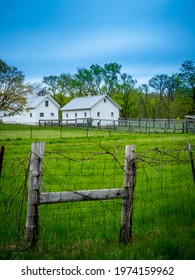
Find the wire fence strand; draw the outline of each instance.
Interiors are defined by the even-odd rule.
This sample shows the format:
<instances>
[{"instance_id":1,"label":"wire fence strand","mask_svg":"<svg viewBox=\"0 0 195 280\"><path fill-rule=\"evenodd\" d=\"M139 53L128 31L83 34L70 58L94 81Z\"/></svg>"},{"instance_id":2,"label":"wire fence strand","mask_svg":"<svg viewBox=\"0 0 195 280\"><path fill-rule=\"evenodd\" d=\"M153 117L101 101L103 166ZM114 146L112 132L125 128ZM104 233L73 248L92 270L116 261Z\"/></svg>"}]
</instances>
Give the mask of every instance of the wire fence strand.
<instances>
[{"instance_id":1,"label":"wire fence strand","mask_svg":"<svg viewBox=\"0 0 195 280\"><path fill-rule=\"evenodd\" d=\"M146 149L136 154L136 161L137 173L133 207L133 235L135 240L141 240L144 235L156 236L161 235L171 235L186 231L194 225L195 211L195 187L190 162L188 147L167 150L163 148L154 148ZM43 175L41 193L85 190L122 188L124 172L124 146L118 146L104 147L101 143L90 148L85 146L81 147L58 145L53 149L45 149L43 164ZM90 201L71 203L72 202L47 205L40 205L40 245L47 246L54 243L57 248L64 244L71 246L76 246L77 242L81 240L85 243L91 240L118 240L121 223L121 213L122 199L105 201ZM2 177L0 181L0 207L1 227L0 232L1 240L1 248L9 246L17 246L18 243L22 243L24 238L29 170L29 153L23 158L19 157L19 151L17 156L4 158Z\"/></svg>"}]
</instances>

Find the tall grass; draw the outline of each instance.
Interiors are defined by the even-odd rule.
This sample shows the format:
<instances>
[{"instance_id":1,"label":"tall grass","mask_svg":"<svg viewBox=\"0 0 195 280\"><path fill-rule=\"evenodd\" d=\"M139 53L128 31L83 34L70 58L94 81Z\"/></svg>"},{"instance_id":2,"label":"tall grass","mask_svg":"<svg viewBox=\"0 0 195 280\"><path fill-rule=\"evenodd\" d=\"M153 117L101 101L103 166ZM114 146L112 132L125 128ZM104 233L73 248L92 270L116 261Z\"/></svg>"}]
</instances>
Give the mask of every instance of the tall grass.
<instances>
[{"instance_id":1,"label":"tall grass","mask_svg":"<svg viewBox=\"0 0 195 280\"><path fill-rule=\"evenodd\" d=\"M56 127L52 128L37 128L36 138L30 139L28 126L8 126L0 125L0 144L5 146L5 155L2 176L0 180L0 217L1 221L0 234L0 258L5 259L195 259L195 190L188 152L186 148L189 140L195 146L194 135L188 135L156 134L152 135L120 133L108 134L95 134L86 136L82 129L78 130L66 128L61 139L59 135L59 131ZM133 226L133 241L129 244L119 244L119 237L121 214L121 200L107 201L96 201L46 205L40 205L40 225L39 246L34 250L27 250L24 246L26 208L28 180L28 161L31 145L35 141L45 141L45 150L43 170L43 184L41 191L59 191L122 187L123 179L124 146L128 144L135 144L137 156L137 179L134 197Z\"/></svg>"}]
</instances>

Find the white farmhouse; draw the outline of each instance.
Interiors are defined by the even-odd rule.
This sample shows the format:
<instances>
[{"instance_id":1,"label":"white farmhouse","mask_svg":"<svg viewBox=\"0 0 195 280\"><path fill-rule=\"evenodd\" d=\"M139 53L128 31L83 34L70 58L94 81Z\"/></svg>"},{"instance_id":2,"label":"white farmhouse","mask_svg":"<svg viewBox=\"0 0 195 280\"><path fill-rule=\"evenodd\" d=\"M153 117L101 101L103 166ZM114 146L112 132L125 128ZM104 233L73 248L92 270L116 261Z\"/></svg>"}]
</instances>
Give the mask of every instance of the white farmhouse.
<instances>
[{"instance_id":1,"label":"white farmhouse","mask_svg":"<svg viewBox=\"0 0 195 280\"><path fill-rule=\"evenodd\" d=\"M89 124L94 125L107 125L111 124L111 121L117 121L119 118L119 114L121 107L107 95L105 93L104 95L88 96L83 97L75 98L68 103L63 107L61 108L62 114L62 123L65 122L77 121L77 123L82 123L84 120L92 122Z\"/></svg>"},{"instance_id":2,"label":"white farmhouse","mask_svg":"<svg viewBox=\"0 0 195 280\"><path fill-rule=\"evenodd\" d=\"M2 122L5 123L13 123L24 124L35 125L39 124L39 121L42 120L46 121L53 120L59 120L59 112L60 106L47 92L45 88L41 89L34 89L33 94L29 94L29 96L27 96L27 104L25 108L24 107L24 111L19 114L15 115L7 116L5 112L4 111L4 115L2 118Z\"/></svg>"}]
</instances>

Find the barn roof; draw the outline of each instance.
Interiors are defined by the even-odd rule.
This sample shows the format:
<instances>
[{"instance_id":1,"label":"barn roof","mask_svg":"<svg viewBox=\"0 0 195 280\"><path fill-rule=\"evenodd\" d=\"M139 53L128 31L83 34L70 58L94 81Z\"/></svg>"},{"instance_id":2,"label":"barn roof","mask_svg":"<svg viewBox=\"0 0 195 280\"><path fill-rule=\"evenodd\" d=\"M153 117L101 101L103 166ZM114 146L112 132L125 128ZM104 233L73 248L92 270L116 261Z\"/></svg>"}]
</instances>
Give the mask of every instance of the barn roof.
<instances>
[{"instance_id":1,"label":"barn roof","mask_svg":"<svg viewBox=\"0 0 195 280\"><path fill-rule=\"evenodd\" d=\"M47 98L59 109L60 107L60 105L48 94L44 88L43 88L39 90L34 90L32 95L27 96L27 103L26 108L35 108L40 104Z\"/></svg>"},{"instance_id":2,"label":"barn roof","mask_svg":"<svg viewBox=\"0 0 195 280\"><path fill-rule=\"evenodd\" d=\"M186 115L185 118L195 120L195 115Z\"/></svg>"},{"instance_id":3,"label":"barn roof","mask_svg":"<svg viewBox=\"0 0 195 280\"><path fill-rule=\"evenodd\" d=\"M122 108L107 95L105 93L104 95L88 96L75 98L68 103L60 109L62 110L60 111L73 110L90 109L98 103L103 99L106 98L110 100L114 105L120 109Z\"/></svg>"}]
</instances>

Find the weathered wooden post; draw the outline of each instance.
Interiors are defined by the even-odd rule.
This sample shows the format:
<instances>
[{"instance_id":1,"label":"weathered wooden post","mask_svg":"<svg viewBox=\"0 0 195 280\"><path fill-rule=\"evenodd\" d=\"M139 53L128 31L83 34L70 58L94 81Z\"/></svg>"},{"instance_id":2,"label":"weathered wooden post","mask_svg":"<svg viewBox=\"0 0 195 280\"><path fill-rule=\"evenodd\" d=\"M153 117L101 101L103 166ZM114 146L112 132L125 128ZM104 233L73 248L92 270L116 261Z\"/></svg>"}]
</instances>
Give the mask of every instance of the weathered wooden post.
<instances>
[{"instance_id":1,"label":"weathered wooden post","mask_svg":"<svg viewBox=\"0 0 195 280\"><path fill-rule=\"evenodd\" d=\"M195 184L195 169L193 156L192 147L190 142L188 142L188 150L190 155L190 159L192 171L194 182Z\"/></svg>"},{"instance_id":2,"label":"weathered wooden post","mask_svg":"<svg viewBox=\"0 0 195 280\"><path fill-rule=\"evenodd\" d=\"M132 223L133 203L133 195L135 186L136 178L136 165L135 161L136 157L135 152L135 146L133 145L129 145L125 147L125 152L124 173L124 180L123 185L124 189L128 190L128 196L122 200L122 219L120 233L120 241L123 242L130 242L132 239Z\"/></svg>"},{"instance_id":3,"label":"weathered wooden post","mask_svg":"<svg viewBox=\"0 0 195 280\"><path fill-rule=\"evenodd\" d=\"M183 134L184 133L186 133L186 122L184 120L182 127Z\"/></svg>"},{"instance_id":4,"label":"weathered wooden post","mask_svg":"<svg viewBox=\"0 0 195 280\"><path fill-rule=\"evenodd\" d=\"M148 129L147 120L145 123L145 132L147 135L147 127Z\"/></svg>"},{"instance_id":5,"label":"weathered wooden post","mask_svg":"<svg viewBox=\"0 0 195 280\"><path fill-rule=\"evenodd\" d=\"M164 133L168 132L167 131L167 124L165 120L164 125Z\"/></svg>"},{"instance_id":6,"label":"weathered wooden post","mask_svg":"<svg viewBox=\"0 0 195 280\"><path fill-rule=\"evenodd\" d=\"M4 153L5 147L3 146L1 146L0 153L0 177L1 179L1 174L3 166Z\"/></svg>"},{"instance_id":7,"label":"weathered wooden post","mask_svg":"<svg viewBox=\"0 0 195 280\"><path fill-rule=\"evenodd\" d=\"M61 122L60 129L60 140L62 137L62 124Z\"/></svg>"},{"instance_id":8,"label":"weathered wooden post","mask_svg":"<svg viewBox=\"0 0 195 280\"><path fill-rule=\"evenodd\" d=\"M177 132L176 131L176 124L174 123L173 129L173 133Z\"/></svg>"},{"instance_id":9,"label":"weathered wooden post","mask_svg":"<svg viewBox=\"0 0 195 280\"><path fill-rule=\"evenodd\" d=\"M129 120L128 125L128 131L131 132L131 124Z\"/></svg>"},{"instance_id":10,"label":"weathered wooden post","mask_svg":"<svg viewBox=\"0 0 195 280\"><path fill-rule=\"evenodd\" d=\"M30 129L30 139L32 139L33 132L33 128L31 124ZM40 126L40 125L39 124L39 126Z\"/></svg>"},{"instance_id":11,"label":"weathered wooden post","mask_svg":"<svg viewBox=\"0 0 195 280\"><path fill-rule=\"evenodd\" d=\"M41 182L42 180L42 165L44 150L44 143L38 142L32 144L30 159L30 177L29 179L28 198L27 214L26 221L26 247L32 247L36 246L38 239L38 233L39 211L39 198L40 194L39 194Z\"/></svg>"}]
</instances>

